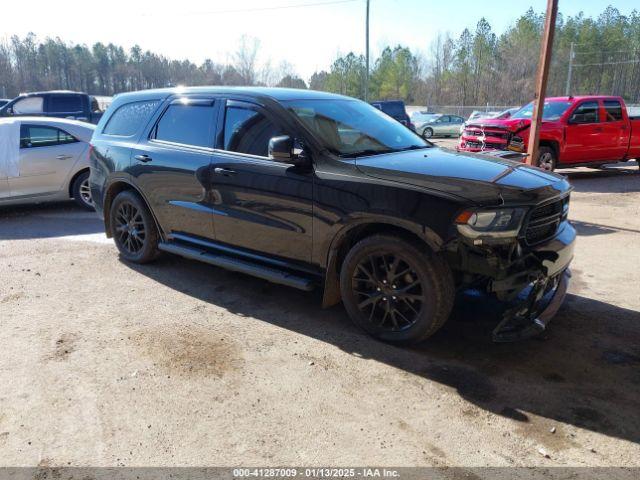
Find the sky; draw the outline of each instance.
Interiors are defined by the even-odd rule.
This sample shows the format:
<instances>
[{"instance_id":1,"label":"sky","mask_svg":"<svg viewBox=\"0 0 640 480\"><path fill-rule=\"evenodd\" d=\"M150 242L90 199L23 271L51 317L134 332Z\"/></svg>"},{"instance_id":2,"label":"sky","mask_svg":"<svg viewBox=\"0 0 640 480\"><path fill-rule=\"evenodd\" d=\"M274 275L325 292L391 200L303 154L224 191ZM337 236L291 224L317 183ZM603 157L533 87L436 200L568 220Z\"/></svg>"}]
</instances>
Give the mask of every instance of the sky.
<instances>
[{"instance_id":1,"label":"sky","mask_svg":"<svg viewBox=\"0 0 640 480\"><path fill-rule=\"evenodd\" d=\"M292 65L295 73L307 80L314 71L328 68L337 55L350 52L365 53L365 0L111 0L104 2L81 0L30 0L28 13L20 2L3 0L1 38L33 32L40 38L59 37L68 42L92 45L96 41L118 44L128 49L135 44L173 59L188 59L200 64L206 57L221 63L229 62L242 34L254 37L261 42L257 61L263 65L268 61L275 67L284 60ZM482 15L488 20L494 32L501 33L530 7L540 12L546 8L546 0L370 0L370 46L372 59L387 45L403 44L418 52L427 52L431 42L439 32L449 32L456 38L465 27L473 29ZM574 15L582 11L588 16L597 16L610 4L627 15L635 8L640 9L639 0L559 0L559 11L565 15Z\"/></svg>"}]
</instances>

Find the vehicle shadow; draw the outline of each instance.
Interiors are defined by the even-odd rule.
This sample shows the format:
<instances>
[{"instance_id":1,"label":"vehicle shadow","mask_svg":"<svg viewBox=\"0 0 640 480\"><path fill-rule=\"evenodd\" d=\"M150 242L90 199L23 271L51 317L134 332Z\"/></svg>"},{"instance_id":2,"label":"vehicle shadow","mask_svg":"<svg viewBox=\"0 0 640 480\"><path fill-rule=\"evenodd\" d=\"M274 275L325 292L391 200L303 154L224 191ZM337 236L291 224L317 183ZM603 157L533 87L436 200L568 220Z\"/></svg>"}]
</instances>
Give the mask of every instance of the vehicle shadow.
<instances>
[{"instance_id":1,"label":"vehicle shadow","mask_svg":"<svg viewBox=\"0 0 640 480\"><path fill-rule=\"evenodd\" d=\"M640 234L640 230L593 223L575 220L571 220L571 224L573 225L580 236L590 236L620 232L636 233Z\"/></svg>"},{"instance_id":2,"label":"vehicle shadow","mask_svg":"<svg viewBox=\"0 0 640 480\"><path fill-rule=\"evenodd\" d=\"M76 236L104 233L104 225L95 212L85 210L71 202L51 203L37 205L13 206L0 206L0 240L13 240Z\"/></svg>"},{"instance_id":3,"label":"vehicle shadow","mask_svg":"<svg viewBox=\"0 0 640 480\"><path fill-rule=\"evenodd\" d=\"M640 444L640 417L637 412L640 401L640 312L580 296L581 281L576 278L566 302L546 333L539 338L519 343L495 344L490 341L490 332L497 322L495 305L478 295L460 298L452 318L439 333L421 346L410 348L398 348L373 340L352 325L341 305L323 311L320 307L320 292L306 293L172 256L166 256L153 265L127 265L132 269L178 291L245 317L251 317L336 346L349 354L378 361L422 378L448 386L477 407L476 415L481 415L483 411L510 418L522 424L525 429L536 415Z\"/></svg>"},{"instance_id":4,"label":"vehicle shadow","mask_svg":"<svg viewBox=\"0 0 640 480\"><path fill-rule=\"evenodd\" d=\"M629 162L629 164L620 164L624 166L616 166L598 170L588 169L582 169L560 170L556 173L566 176L574 187L576 192L601 193L623 193L640 192L640 172L636 162Z\"/></svg>"}]
</instances>

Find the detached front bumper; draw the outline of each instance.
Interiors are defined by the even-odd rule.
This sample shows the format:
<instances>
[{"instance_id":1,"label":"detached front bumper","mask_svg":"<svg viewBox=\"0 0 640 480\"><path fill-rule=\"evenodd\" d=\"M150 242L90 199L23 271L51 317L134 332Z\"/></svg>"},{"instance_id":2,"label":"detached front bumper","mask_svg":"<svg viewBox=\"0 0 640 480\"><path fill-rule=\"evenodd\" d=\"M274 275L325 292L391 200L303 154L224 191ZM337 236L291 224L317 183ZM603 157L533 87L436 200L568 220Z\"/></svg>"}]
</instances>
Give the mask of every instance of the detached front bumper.
<instances>
[{"instance_id":1,"label":"detached front bumper","mask_svg":"<svg viewBox=\"0 0 640 480\"><path fill-rule=\"evenodd\" d=\"M569 266L573 256L576 233L574 228L566 221L565 227L556 237L544 245L534 249L533 253L540 261L541 267L536 279L525 286L517 296L513 307L506 311L502 320L494 330L492 337L495 342L507 342L521 340L532 337L544 331L549 323L555 316L563 302L569 286L571 274Z\"/></svg>"}]
</instances>

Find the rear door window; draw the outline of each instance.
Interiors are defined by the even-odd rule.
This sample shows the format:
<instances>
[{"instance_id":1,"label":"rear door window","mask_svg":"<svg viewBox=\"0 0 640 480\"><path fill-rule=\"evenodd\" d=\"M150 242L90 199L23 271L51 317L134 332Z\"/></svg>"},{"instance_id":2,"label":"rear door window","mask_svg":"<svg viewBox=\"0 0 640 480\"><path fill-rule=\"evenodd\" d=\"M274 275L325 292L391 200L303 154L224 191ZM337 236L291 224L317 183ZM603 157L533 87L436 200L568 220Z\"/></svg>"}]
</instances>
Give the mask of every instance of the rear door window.
<instances>
[{"instance_id":1,"label":"rear door window","mask_svg":"<svg viewBox=\"0 0 640 480\"><path fill-rule=\"evenodd\" d=\"M82 112L83 109L82 104L82 99L80 95L49 95L48 111L51 113L71 113Z\"/></svg>"},{"instance_id":2,"label":"rear door window","mask_svg":"<svg viewBox=\"0 0 640 480\"><path fill-rule=\"evenodd\" d=\"M599 105L597 101L588 101L579 105L576 109L571 116L570 121L572 123L580 124L599 123Z\"/></svg>"},{"instance_id":3,"label":"rear door window","mask_svg":"<svg viewBox=\"0 0 640 480\"><path fill-rule=\"evenodd\" d=\"M622 106L620 102L615 100L604 100L604 105L606 117L606 122L614 122L623 120Z\"/></svg>"},{"instance_id":4,"label":"rear door window","mask_svg":"<svg viewBox=\"0 0 640 480\"><path fill-rule=\"evenodd\" d=\"M237 106L227 106L225 114L224 131L224 150L234 152L264 157L268 157L268 147L269 141L272 137L279 136L284 134L281 128L280 128L257 109L251 107Z\"/></svg>"},{"instance_id":5,"label":"rear door window","mask_svg":"<svg viewBox=\"0 0 640 480\"><path fill-rule=\"evenodd\" d=\"M112 115L104 128L102 133L107 135L122 136L132 136L137 132L146 124L149 117L156 109L160 103L158 99L145 101L133 102L120 106Z\"/></svg>"},{"instance_id":6,"label":"rear door window","mask_svg":"<svg viewBox=\"0 0 640 480\"><path fill-rule=\"evenodd\" d=\"M192 104L184 103L172 103L166 110L157 124L153 135L153 139L161 141L203 147L213 147L213 131L214 107L213 101L205 101L200 103L196 102Z\"/></svg>"},{"instance_id":7,"label":"rear door window","mask_svg":"<svg viewBox=\"0 0 640 480\"><path fill-rule=\"evenodd\" d=\"M47 126L22 124L20 130L20 148L30 148L43 147L73 143L79 141L69 133L57 128Z\"/></svg>"}]
</instances>

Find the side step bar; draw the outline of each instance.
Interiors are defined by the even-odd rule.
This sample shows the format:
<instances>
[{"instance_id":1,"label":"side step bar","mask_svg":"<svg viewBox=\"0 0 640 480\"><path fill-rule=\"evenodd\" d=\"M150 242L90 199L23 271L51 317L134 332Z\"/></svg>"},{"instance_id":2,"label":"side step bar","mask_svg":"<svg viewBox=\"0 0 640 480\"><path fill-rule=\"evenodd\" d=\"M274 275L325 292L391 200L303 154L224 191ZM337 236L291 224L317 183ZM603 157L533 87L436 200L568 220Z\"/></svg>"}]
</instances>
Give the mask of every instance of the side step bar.
<instances>
[{"instance_id":1,"label":"side step bar","mask_svg":"<svg viewBox=\"0 0 640 480\"><path fill-rule=\"evenodd\" d=\"M229 256L171 243L162 242L157 246L160 250L203 262L229 270L247 274L275 283L284 285L306 291L311 291L314 287L313 283L310 279L295 275L282 270L276 269Z\"/></svg>"}]
</instances>

